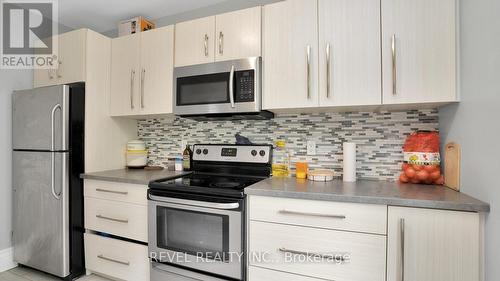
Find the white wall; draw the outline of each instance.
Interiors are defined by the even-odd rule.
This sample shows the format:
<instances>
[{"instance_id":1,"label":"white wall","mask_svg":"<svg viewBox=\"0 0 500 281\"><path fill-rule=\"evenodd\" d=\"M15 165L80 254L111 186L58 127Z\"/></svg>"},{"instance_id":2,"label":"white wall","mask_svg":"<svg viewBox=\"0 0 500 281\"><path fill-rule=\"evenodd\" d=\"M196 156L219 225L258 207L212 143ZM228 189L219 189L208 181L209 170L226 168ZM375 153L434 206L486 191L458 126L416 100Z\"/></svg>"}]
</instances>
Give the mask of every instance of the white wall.
<instances>
[{"instance_id":1,"label":"white wall","mask_svg":"<svg viewBox=\"0 0 500 281\"><path fill-rule=\"evenodd\" d=\"M156 23L157 27L160 27L194 19L210 16L242 9L278 2L284 0L229 0L224 2L179 14L175 15L168 16L157 19L151 19ZM113 29L102 33L105 35L112 38L117 37L118 33L117 29Z\"/></svg>"},{"instance_id":2,"label":"white wall","mask_svg":"<svg viewBox=\"0 0 500 281\"><path fill-rule=\"evenodd\" d=\"M462 179L461 191L490 203L491 207L491 212L486 218L486 281L499 281L500 275L499 261L500 257L500 158L500 33L500 0L460 0L461 12L460 20L461 30L460 58L461 62L461 104L445 107L440 110L440 127L443 139L447 141L458 141L462 146Z\"/></svg>"},{"instance_id":3,"label":"white wall","mask_svg":"<svg viewBox=\"0 0 500 281\"><path fill-rule=\"evenodd\" d=\"M2 156L0 158L0 250L11 247L11 233L12 227L11 222L12 208L11 163L11 97L13 89L23 89L32 88L32 70L26 70L21 71L17 70L8 70L2 69L0 72L0 151Z\"/></svg>"}]
</instances>

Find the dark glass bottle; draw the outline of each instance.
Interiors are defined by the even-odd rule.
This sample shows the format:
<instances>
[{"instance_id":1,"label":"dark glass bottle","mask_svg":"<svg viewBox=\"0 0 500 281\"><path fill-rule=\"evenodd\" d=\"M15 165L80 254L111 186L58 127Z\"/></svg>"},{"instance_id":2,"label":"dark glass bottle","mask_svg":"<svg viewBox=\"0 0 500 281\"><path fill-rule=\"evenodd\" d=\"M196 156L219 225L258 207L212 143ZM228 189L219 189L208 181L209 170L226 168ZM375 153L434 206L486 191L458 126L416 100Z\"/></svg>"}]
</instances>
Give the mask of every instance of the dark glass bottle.
<instances>
[{"instance_id":1,"label":"dark glass bottle","mask_svg":"<svg viewBox=\"0 0 500 281\"><path fill-rule=\"evenodd\" d=\"M186 147L184 151L183 152L183 170L186 171L191 171L192 167L192 161L193 153L189 145L186 145Z\"/></svg>"}]
</instances>

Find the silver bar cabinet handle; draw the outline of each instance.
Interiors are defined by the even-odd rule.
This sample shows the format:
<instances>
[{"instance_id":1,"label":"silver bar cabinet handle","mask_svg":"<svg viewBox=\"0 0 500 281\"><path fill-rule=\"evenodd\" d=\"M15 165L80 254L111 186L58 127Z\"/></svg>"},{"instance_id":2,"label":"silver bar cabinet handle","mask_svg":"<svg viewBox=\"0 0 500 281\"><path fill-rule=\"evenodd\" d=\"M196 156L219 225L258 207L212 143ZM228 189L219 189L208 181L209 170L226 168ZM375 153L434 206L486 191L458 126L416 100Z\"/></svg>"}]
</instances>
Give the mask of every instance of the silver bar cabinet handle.
<instances>
[{"instance_id":1,"label":"silver bar cabinet handle","mask_svg":"<svg viewBox=\"0 0 500 281\"><path fill-rule=\"evenodd\" d=\"M307 216L322 217L327 218L342 219L346 219L346 216L344 215L333 215L317 213L299 212L296 211L282 210L277 211L281 214L298 215Z\"/></svg>"},{"instance_id":2,"label":"silver bar cabinet handle","mask_svg":"<svg viewBox=\"0 0 500 281\"><path fill-rule=\"evenodd\" d=\"M222 31L219 34L219 54L222 55L223 55L223 41L224 35Z\"/></svg>"},{"instance_id":3,"label":"silver bar cabinet handle","mask_svg":"<svg viewBox=\"0 0 500 281\"><path fill-rule=\"evenodd\" d=\"M235 68L233 64L231 67L229 81L229 94L231 106L233 108L235 108L234 93L234 76Z\"/></svg>"},{"instance_id":4,"label":"silver bar cabinet handle","mask_svg":"<svg viewBox=\"0 0 500 281\"><path fill-rule=\"evenodd\" d=\"M330 47L330 43L327 43L326 48L326 97L328 98L330 97L331 85L331 58Z\"/></svg>"},{"instance_id":5,"label":"silver bar cabinet handle","mask_svg":"<svg viewBox=\"0 0 500 281\"><path fill-rule=\"evenodd\" d=\"M96 190L97 192L110 193L122 195L128 195L128 192L119 191L105 190L107 189L96 188Z\"/></svg>"},{"instance_id":6,"label":"silver bar cabinet handle","mask_svg":"<svg viewBox=\"0 0 500 281\"><path fill-rule=\"evenodd\" d=\"M105 216L101 215L96 215L96 218L112 221L122 223L127 223L130 221L127 219L118 219Z\"/></svg>"},{"instance_id":7,"label":"silver bar cabinet handle","mask_svg":"<svg viewBox=\"0 0 500 281\"><path fill-rule=\"evenodd\" d=\"M133 95L133 91L135 76L135 70L131 70L130 88L130 108L133 109L134 109L134 102Z\"/></svg>"},{"instance_id":8,"label":"silver bar cabinet handle","mask_svg":"<svg viewBox=\"0 0 500 281\"><path fill-rule=\"evenodd\" d=\"M307 99L310 99L311 95L311 87L310 83L311 73L311 66L310 68L311 62L311 47L309 44L306 49L306 70L307 88Z\"/></svg>"},{"instance_id":9,"label":"silver bar cabinet handle","mask_svg":"<svg viewBox=\"0 0 500 281\"><path fill-rule=\"evenodd\" d=\"M130 265L130 262L126 261L122 261L115 259L107 257L105 257L105 256L101 254L97 256L100 260L101 259L112 262L128 266Z\"/></svg>"},{"instance_id":10,"label":"silver bar cabinet handle","mask_svg":"<svg viewBox=\"0 0 500 281\"><path fill-rule=\"evenodd\" d=\"M141 108L144 108L144 98L145 100L144 94L144 90L145 76L146 70L143 68L141 72L141 89L140 102Z\"/></svg>"},{"instance_id":11,"label":"silver bar cabinet handle","mask_svg":"<svg viewBox=\"0 0 500 281\"><path fill-rule=\"evenodd\" d=\"M393 34L391 41L392 61L392 91L393 95L397 95L397 57L396 34Z\"/></svg>"},{"instance_id":12,"label":"silver bar cabinet handle","mask_svg":"<svg viewBox=\"0 0 500 281\"><path fill-rule=\"evenodd\" d=\"M62 192L58 194L56 193L55 188L55 114L57 110L62 110L61 106L60 104L56 104L52 109L51 114L51 192L54 197L56 200L60 200L60 196Z\"/></svg>"},{"instance_id":13,"label":"silver bar cabinet handle","mask_svg":"<svg viewBox=\"0 0 500 281\"><path fill-rule=\"evenodd\" d=\"M288 253L302 255L310 257L319 257L319 258L332 260L336 259L335 257L331 255L327 255L316 253L300 251L288 249L282 247L278 249L278 250L283 253ZM341 256L339 257L339 261L345 261L345 258Z\"/></svg>"},{"instance_id":14,"label":"silver bar cabinet handle","mask_svg":"<svg viewBox=\"0 0 500 281\"><path fill-rule=\"evenodd\" d=\"M406 219L402 218L400 220L400 232L401 240L400 238L401 256L401 281L404 281L405 279L405 220Z\"/></svg>"},{"instance_id":15,"label":"silver bar cabinet handle","mask_svg":"<svg viewBox=\"0 0 500 281\"><path fill-rule=\"evenodd\" d=\"M208 47L208 42L209 38L207 34L205 34L204 39L204 51L205 57L208 57L209 56Z\"/></svg>"}]
</instances>

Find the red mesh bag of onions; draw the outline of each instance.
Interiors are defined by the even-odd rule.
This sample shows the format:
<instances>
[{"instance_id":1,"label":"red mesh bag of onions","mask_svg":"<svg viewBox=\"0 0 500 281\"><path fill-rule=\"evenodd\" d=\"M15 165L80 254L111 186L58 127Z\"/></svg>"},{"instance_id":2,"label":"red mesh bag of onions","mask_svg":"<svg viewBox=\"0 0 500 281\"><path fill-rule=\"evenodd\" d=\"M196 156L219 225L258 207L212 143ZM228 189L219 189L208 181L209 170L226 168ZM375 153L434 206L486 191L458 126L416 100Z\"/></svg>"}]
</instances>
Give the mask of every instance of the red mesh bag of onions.
<instances>
[{"instance_id":1,"label":"red mesh bag of onions","mask_svg":"<svg viewBox=\"0 0 500 281\"><path fill-rule=\"evenodd\" d=\"M402 172L399 178L400 182L405 183L412 183L431 184L442 185L444 182L444 178L441 173L440 146L440 140L439 133L435 131L417 131L408 136L403 147L404 158L404 162L402 166Z\"/></svg>"}]
</instances>

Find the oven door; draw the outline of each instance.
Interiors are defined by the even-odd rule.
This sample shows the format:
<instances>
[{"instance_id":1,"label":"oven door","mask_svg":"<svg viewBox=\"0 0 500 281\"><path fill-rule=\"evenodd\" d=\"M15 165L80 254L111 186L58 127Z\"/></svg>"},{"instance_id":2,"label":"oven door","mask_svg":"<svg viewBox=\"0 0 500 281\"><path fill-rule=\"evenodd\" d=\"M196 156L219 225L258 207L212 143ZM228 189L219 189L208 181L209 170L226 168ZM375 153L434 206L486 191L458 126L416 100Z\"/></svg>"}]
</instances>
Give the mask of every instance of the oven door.
<instances>
[{"instance_id":1,"label":"oven door","mask_svg":"<svg viewBox=\"0 0 500 281\"><path fill-rule=\"evenodd\" d=\"M199 201L154 195L150 194L148 203L149 221L149 247L150 257L157 262L174 264L210 273L233 278L241 280L243 275L243 230L242 219L243 200L236 200L220 202Z\"/></svg>"},{"instance_id":2,"label":"oven door","mask_svg":"<svg viewBox=\"0 0 500 281\"><path fill-rule=\"evenodd\" d=\"M191 115L245 113L259 112L261 108L261 58L257 57L244 59L219 62L174 68L174 114L181 115L187 116Z\"/></svg>"}]
</instances>

